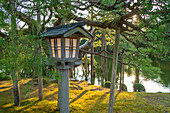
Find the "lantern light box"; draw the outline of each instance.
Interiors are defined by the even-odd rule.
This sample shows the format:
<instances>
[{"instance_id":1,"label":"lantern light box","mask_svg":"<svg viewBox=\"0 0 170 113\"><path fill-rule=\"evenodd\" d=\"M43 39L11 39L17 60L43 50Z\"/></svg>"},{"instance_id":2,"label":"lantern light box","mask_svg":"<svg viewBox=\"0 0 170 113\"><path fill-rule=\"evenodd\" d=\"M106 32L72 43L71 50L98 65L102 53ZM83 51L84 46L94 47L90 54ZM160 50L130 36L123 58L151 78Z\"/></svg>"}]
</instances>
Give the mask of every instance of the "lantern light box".
<instances>
[{"instance_id":1,"label":"lantern light box","mask_svg":"<svg viewBox=\"0 0 170 113\"><path fill-rule=\"evenodd\" d=\"M85 23L84 22L80 22L78 23L74 23L65 25L61 25L53 27L48 28L46 32L42 33L40 36L41 37L44 39L43 47L45 52L50 58L49 64L53 64L59 69L68 69L81 64L79 60L79 46L80 38L92 38L92 35L86 30L81 26L85 25Z\"/></svg>"}]
</instances>

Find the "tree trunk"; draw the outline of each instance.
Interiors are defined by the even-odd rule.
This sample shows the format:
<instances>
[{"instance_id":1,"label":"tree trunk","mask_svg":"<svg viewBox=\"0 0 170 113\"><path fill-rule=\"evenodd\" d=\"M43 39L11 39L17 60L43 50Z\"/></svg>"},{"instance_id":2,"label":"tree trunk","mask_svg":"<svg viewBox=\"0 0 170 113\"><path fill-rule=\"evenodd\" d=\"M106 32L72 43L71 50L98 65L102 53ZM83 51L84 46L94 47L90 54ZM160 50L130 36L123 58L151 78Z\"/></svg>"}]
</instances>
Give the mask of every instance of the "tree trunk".
<instances>
[{"instance_id":1,"label":"tree trunk","mask_svg":"<svg viewBox=\"0 0 170 113\"><path fill-rule=\"evenodd\" d=\"M120 93L122 89L122 85L123 73L124 73L123 70L124 66L123 61L123 55L122 53L121 60L120 73L120 80L119 91Z\"/></svg>"},{"instance_id":2,"label":"tree trunk","mask_svg":"<svg viewBox=\"0 0 170 113\"><path fill-rule=\"evenodd\" d=\"M43 98L43 85L42 70L42 59L41 50L41 46L39 42L39 47L37 48L38 50L38 54L39 58L38 56L39 62L37 62L38 64L37 63L38 68L37 68L39 72L38 72L37 76L38 74L38 79L39 93L39 100L42 100ZM37 5L37 10L38 8L37 13L37 23L39 27L40 25L40 20L41 22L40 15L40 11L39 4L40 4L38 0ZM40 28L38 28L37 31L37 35L39 38L40 30L39 32Z\"/></svg>"},{"instance_id":3,"label":"tree trunk","mask_svg":"<svg viewBox=\"0 0 170 113\"><path fill-rule=\"evenodd\" d=\"M120 29L119 27L116 31L115 44L113 54L113 60L112 69L111 82L110 91L109 106L108 113L113 113L114 100L115 88L116 76L117 70L118 56L118 51L119 41Z\"/></svg>"},{"instance_id":4,"label":"tree trunk","mask_svg":"<svg viewBox=\"0 0 170 113\"><path fill-rule=\"evenodd\" d=\"M14 100L14 106L19 106L20 104L20 94L19 90L18 77L18 73L17 75L18 70L18 66L17 63L18 65L17 59L18 59L17 57L18 53L17 55L17 50L15 49L17 45L16 46L17 42L16 44L17 40L17 26L16 21L15 8L15 1L13 1L14 3L12 4L10 4L11 10L11 31L10 35L12 39L12 46L14 47L14 51L12 51L12 67L13 65L11 75L12 75L13 83Z\"/></svg>"},{"instance_id":5,"label":"tree trunk","mask_svg":"<svg viewBox=\"0 0 170 113\"><path fill-rule=\"evenodd\" d=\"M104 78L105 82L108 80L107 69L107 58L101 57L101 67L102 77ZM101 31L102 35L101 39L102 37L101 42L102 40L101 50L104 52L100 53L105 56L106 56L106 51L105 53L106 49L106 39L105 34L106 36L106 31L102 29Z\"/></svg>"},{"instance_id":6,"label":"tree trunk","mask_svg":"<svg viewBox=\"0 0 170 113\"><path fill-rule=\"evenodd\" d=\"M38 80L39 92L39 99L40 101L43 100L43 79L41 75L38 76Z\"/></svg>"},{"instance_id":7,"label":"tree trunk","mask_svg":"<svg viewBox=\"0 0 170 113\"><path fill-rule=\"evenodd\" d=\"M105 78L105 82L108 81L107 66L107 58L104 58L104 72ZM104 38L104 50L107 51L106 38ZM104 52L104 56L107 56L106 52Z\"/></svg>"},{"instance_id":8,"label":"tree trunk","mask_svg":"<svg viewBox=\"0 0 170 113\"><path fill-rule=\"evenodd\" d=\"M91 84L94 85L95 81L95 71L94 58L94 54L91 54ZM91 18L92 22L94 18L93 15L94 17L93 8L94 7L91 7ZM91 47L91 52L94 52L94 46ZM92 30L92 27L91 28Z\"/></svg>"},{"instance_id":9,"label":"tree trunk","mask_svg":"<svg viewBox=\"0 0 170 113\"><path fill-rule=\"evenodd\" d=\"M122 72L122 84L124 84L124 65L123 63Z\"/></svg>"},{"instance_id":10,"label":"tree trunk","mask_svg":"<svg viewBox=\"0 0 170 113\"><path fill-rule=\"evenodd\" d=\"M94 58L94 54L91 54L91 76L94 77L95 77L95 71ZM91 50L91 52L94 52L94 47L92 47Z\"/></svg>"},{"instance_id":11,"label":"tree trunk","mask_svg":"<svg viewBox=\"0 0 170 113\"><path fill-rule=\"evenodd\" d=\"M73 77L76 77L76 71L74 66L73 71Z\"/></svg>"},{"instance_id":12,"label":"tree trunk","mask_svg":"<svg viewBox=\"0 0 170 113\"><path fill-rule=\"evenodd\" d=\"M104 43L105 33L103 29L101 29L101 52L102 50L101 54L104 55ZM104 57L101 57L101 71L102 77L101 75L103 82L104 80L105 76L104 73L105 75L104 71L105 67L104 69ZM103 83L102 87L104 85Z\"/></svg>"},{"instance_id":13,"label":"tree trunk","mask_svg":"<svg viewBox=\"0 0 170 113\"><path fill-rule=\"evenodd\" d=\"M73 78L73 73L74 75L73 70L74 69L69 69L69 77L72 78Z\"/></svg>"},{"instance_id":14,"label":"tree trunk","mask_svg":"<svg viewBox=\"0 0 170 113\"><path fill-rule=\"evenodd\" d=\"M87 61L87 75L91 74L90 73L90 69L89 66L90 68L89 64L90 66L88 59Z\"/></svg>"},{"instance_id":15,"label":"tree trunk","mask_svg":"<svg viewBox=\"0 0 170 113\"><path fill-rule=\"evenodd\" d=\"M95 81L95 71L94 58L94 54L91 54L91 84L94 85ZM92 11L94 11L92 6L91 9L91 19L93 22L94 16L94 12ZM91 47L91 52L94 52L94 46ZM92 30L92 27L91 28Z\"/></svg>"},{"instance_id":16,"label":"tree trunk","mask_svg":"<svg viewBox=\"0 0 170 113\"><path fill-rule=\"evenodd\" d=\"M87 53L85 53L85 78L86 82L88 78L87 65L87 61L88 63L87 58Z\"/></svg>"},{"instance_id":17,"label":"tree trunk","mask_svg":"<svg viewBox=\"0 0 170 113\"><path fill-rule=\"evenodd\" d=\"M94 54L91 54L91 84L94 85L95 81L95 71L94 58ZM91 50L91 52L94 52L94 47L92 47Z\"/></svg>"},{"instance_id":18,"label":"tree trunk","mask_svg":"<svg viewBox=\"0 0 170 113\"><path fill-rule=\"evenodd\" d=\"M139 83L139 69L136 69L135 72L135 83Z\"/></svg>"},{"instance_id":19,"label":"tree trunk","mask_svg":"<svg viewBox=\"0 0 170 113\"><path fill-rule=\"evenodd\" d=\"M19 106L20 104L20 94L18 80L17 73L14 69L12 73L13 85L14 99L14 106Z\"/></svg>"},{"instance_id":20,"label":"tree trunk","mask_svg":"<svg viewBox=\"0 0 170 113\"><path fill-rule=\"evenodd\" d=\"M94 54L91 54L91 84L94 85L95 79L95 71L94 58ZM91 52L94 52L94 47L92 47L91 50Z\"/></svg>"}]
</instances>

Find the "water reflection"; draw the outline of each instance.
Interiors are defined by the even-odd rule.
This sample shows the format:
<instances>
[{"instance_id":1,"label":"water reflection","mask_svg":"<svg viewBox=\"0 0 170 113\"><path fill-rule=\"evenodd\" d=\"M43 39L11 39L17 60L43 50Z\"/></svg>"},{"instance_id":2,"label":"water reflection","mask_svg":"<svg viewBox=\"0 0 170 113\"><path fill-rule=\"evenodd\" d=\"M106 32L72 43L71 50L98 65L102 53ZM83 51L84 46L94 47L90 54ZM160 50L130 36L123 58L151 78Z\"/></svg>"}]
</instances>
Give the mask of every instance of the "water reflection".
<instances>
[{"instance_id":1,"label":"water reflection","mask_svg":"<svg viewBox=\"0 0 170 113\"><path fill-rule=\"evenodd\" d=\"M141 83L144 85L146 92L156 93L159 92L163 92L166 93L164 92L170 93L170 89L165 87L161 84L153 81L151 80L146 80L142 77L140 77L140 82L141 80L140 84ZM127 86L128 92L133 92L133 83L135 79L135 78L134 74L133 76L127 76L127 74L125 74L125 81L124 82Z\"/></svg>"},{"instance_id":2,"label":"water reflection","mask_svg":"<svg viewBox=\"0 0 170 113\"><path fill-rule=\"evenodd\" d=\"M146 80L142 77L140 77L140 79L141 83L145 86L146 92L155 93L159 92L170 93L170 88L165 87L161 84L153 81L151 80ZM127 86L128 92L133 92L133 83L135 79L135 76L134 75L130 76L127 76L127 73L125 73L124 80L125 80L124 82ZM102 78L100 76L96 75L96 77L91 79L91 75L89 73L88 78L88 82L93 84L96 85L100 85L101 87L102 83L101 85L101 80ZM85 80L85 77L83 75L82 66L78 66L76 70L79 72L77 76L76 74L77 79L80 80ZM90 65L89 67L91 67Z\"/></svg>"},{"instance_id":3,"label":"water reflection","mask_svg":"<svg viewBox=\"0 0 170 113\"><path fill-rule=\"evenodd\" d=\"M160 68L163 73L163 74L160 75L160 79L161 81L159 82L162 82L164 86L169 87L170 89L170 62L168 61L160 61L157 59L152 58L153 62L153 65L159 67L160 67Z\"/></svg>"}]
</instances>

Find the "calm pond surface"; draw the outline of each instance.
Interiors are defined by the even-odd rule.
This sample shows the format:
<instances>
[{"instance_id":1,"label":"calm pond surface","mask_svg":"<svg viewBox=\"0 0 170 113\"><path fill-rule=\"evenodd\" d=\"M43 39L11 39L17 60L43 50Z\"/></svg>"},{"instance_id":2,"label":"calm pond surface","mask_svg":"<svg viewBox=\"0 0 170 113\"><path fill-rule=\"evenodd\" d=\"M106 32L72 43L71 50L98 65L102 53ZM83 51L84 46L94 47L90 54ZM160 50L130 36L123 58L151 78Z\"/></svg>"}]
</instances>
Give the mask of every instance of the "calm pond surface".
<instances>
[{"instance_id":1,"label":"calm pond surface","mask_svg":"<svg viewBox=\"0 0 170 113\"><path fill-rule=\"evenodd\" d=\"M159 92L170 93L170 62L161 62L157 60L155 60L154 59L153 64L156 66L160 67L162 72L164 73L160 75L160 80L161 78L162 83L158 83L152 80L145 80L142 76L141 74L140 77L140 83L144 85L146 90L146 92L154 93ZM135 79L135 77L132 73L130 77L125 71L124 80L124 82L127 86L128 92L133 92L133 83ZM76 72L77 73L76 75L77 79L81 80L85 80L85 77L83 75L82 66L78 66L80 67L77 67ZM95 78L94 85L100 85L101 87L101 74L100 72L96 72L95 74ZM108 68L107 66L108 72L108 76L109 82L111 77L112 61L108 59L107 62ZM96 56L98 57L95 57L95 59L99 64L100 67L100 57ZM89 72L88 81L90 84L91 82L91 76ZM100 68L99 68L97 69L96 70L96 71L100 71ZM92 66L89 66L89 70L90 68ZM119 66L118 67L119 69Z\"/></svg>"}]
</instances>

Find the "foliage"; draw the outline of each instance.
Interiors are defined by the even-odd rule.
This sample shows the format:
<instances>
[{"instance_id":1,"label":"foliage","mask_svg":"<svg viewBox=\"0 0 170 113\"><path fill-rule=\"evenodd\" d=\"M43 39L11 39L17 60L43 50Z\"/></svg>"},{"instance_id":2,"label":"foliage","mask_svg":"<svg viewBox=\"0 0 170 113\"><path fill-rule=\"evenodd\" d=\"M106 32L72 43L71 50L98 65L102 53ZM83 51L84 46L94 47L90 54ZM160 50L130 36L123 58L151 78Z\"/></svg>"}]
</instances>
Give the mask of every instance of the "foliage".
<instances>
[{"instance_id":1,"label":"foliage","mask_svg":"<svg viewBox=\"0 0 170 113\"><path fill-rule=\"evenodd\" d=\"M12 42L7 42L1 38L2 39L0 45L0 46L4 48L5 49L2 49L3 54L2 55L2 60L0 61L2 65L0 66L1 70L4 70L6 74L10 74L11 75L12 70L16 67L18 72L17 72L19 76L26 77L32 75L33 67L32 68L33 63L38 62L40 61L38 60L35 61L35 57L40 57L36 54L34 54L33 46L39 42L33 42L33 40L34 36L30 35L28 36L23 36L19 38L15 44L15 46L12 45ZM15 63L13 60L15 57ZM43 55L42 58L44 58Z\"/></svg>"},{"instance_id":2,"label":"foliage","mask_svg":"<svg viewBox=\"0 0 170 113\"><path fill-rule=\"evenodd\" d=\"M46 58L44 52L38 52L38 49L41 44L41 40L39 40L39 33L44 31L48 27L53 25L57 25L61 24L62 17L66 19L66 23L78 21L84 21L87 25L96 27L96 29L101 28L105 29L109 28L106 37L109 50L113 50L114 42L115 30L119 28L121 29L120 53L124 53L124 63L132 68L139 69L142 74L147 78L153 79L158 78L161 73L160 68L154 67L152 64L152 59L150 59L149 55L155 56L162 60L169 60L169 23L169 17L168 13L169 9L169 0L151 0L147 1L147 0L142 1L130 0L122 1L124 0L102 0L98 2L98 0L80 0L76 1L64 0L54 1L56 0L48 1L50 0L17 1L0 0L1 1L0 6L0 51L1 55L0 66L0 70L5 70L6 75L11 75L13 70L16 74L16 76L25 76L32 77L31 75L36 73L37 76L42 75L41 71ZM98 42L94 44L99 47L101 42L98 38ZM100 32L96 33L96 37L100 37ZM146 102L141 106L145 109ZM132 109L134 110L138 104L135 104ZM38 14L42 14L40 16L41 22L38 18ZM81 106L76 107L82 110ZM93 11L89 9L94 9ZM125 106L123 102L123 107ZM36 12L40 11L40 13ZM143 112L142 110L139 112Z\"/></svg>"},{"instance_id":3,"label":"foliage","mask_svg":"<svg viewBox=\"0 0 170 113\"><path fill-rule=\"evenodd\" d=\"M127 86L124 84L123 83L121 87L123 88L120 88L124 91L127 91Z\"/></svg>"},{"instance_id":4,"label":"foliage","mask_svg":"<svg viewBox=\"0 0 170 113\"><path fill-rule=\"evenodd\" d=\"M1 72L0 75L0 81L9 80L11 80L11 77L10 76L5 74L6 73Z\"/></svg>"},{"instance_id":5,"label":"foliage","mask_svg":"<svg viewBox=\"0 0 170 113\"><path fill-rule=\"evenodd\" d=\"M28 76L33 74L34 67L30 67L33 63L37 64L41 67L40 63L34 63L39 61L35 58L39 59L34 47L39 44L42 40L38 40L37 31L42 33L47 27L61 24L61 19L65 18L67 23L78 21L83 21L89 26L93 26L96 28L95 33L95 43L94 41L95 50L100 50L101 42L101 30L105 29L106 33L105 37L107 41L107 49L110 53L113 51L115 32L118 26L122 28L121 29L120 52L124 51L125 60L124 61L128 66L132 66L134 68L139 68L141 73L147 78L153 79L158 78L161 73L160 69L151 65L151 60L148 55L152 55L162 60L168 60L169 52L169 42L168 38L169 34L169 26L168 19L169 15L166 14L169 8L169 4L167 0L159 1L127 1L107 0L103 0L99 2L95 0L87 0L73 1L64 0L56 1L44 1L40 0L34 1L16 1L14 9L14 15L16 19L17 25L16 25L18 38L16 42L16 47L11 46L12 37L9 36L12 26L13 22L10 22L12 9L10 6L15 4L11 1L6 1L2 0L0 11L0 26L1 24L0 32L1 42L9 43L8 47L1 43L0 48L3 54L1 55L8 55L7 59L3 56L1 57L3 62L3 60L7 60L7 61L1 63L4 64L10 61L8 58L12 57L11 52L18 51L15 58L18 65L13 67L18 67L18 75ZM37 20L37 7L40 9L40 14L41 21ZM4 69L9 72L11 71L6 66L0 67L0 69ZM3 50L7 47L9 51ZM82 40L82 44L86 40ZM39 3L42 5L37 6ZM43 55L45 53L42 51ZM9 64L11 66L13 65Z\"/></svg>"},{"instance_id":6,"label":"foliage","mask_svg":"<svg viewBox=\"0 0 170 113\"><path fill-rule=\"evenodd\" d=\"M143 92L141 91L145 92L145 88L142 84L138 83L134 83L133 87L133 91L136 92Z\"/></svg>"},{"instance_id":7,"label":"foliage","mask_svg":"<svg viewBox=\"0 0 170 113\"><path fill-rule=\"evenodd\" d=\"M110 87L111 82L110 81L106 81L104 86L107 88L111 88Z\"/></svg>"}]
</instances>

